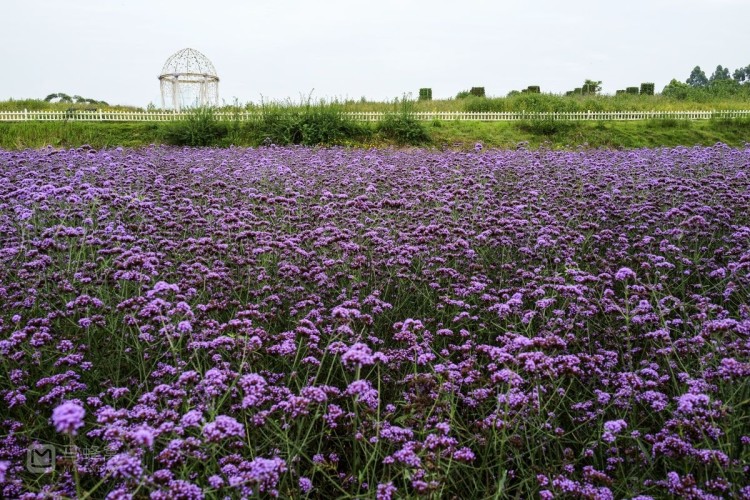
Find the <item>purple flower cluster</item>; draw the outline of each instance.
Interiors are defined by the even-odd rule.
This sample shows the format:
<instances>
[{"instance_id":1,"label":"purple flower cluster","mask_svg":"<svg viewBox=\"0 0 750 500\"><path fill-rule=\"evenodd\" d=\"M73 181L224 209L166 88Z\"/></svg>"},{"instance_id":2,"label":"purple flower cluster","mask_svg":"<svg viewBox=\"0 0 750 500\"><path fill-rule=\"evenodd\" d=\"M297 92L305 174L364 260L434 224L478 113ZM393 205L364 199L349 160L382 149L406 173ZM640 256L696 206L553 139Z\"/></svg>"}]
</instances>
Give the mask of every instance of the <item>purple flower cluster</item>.
<instances>
[{"instance_id":1,"label":"purple flower cluster","mask_svg":"<svg viewBox=\"0 0 750 500\"><path fill-rule=\"evenodd\" d=\"M63 433L75 435L78 429L84 425L85 410L78 404L74 402L65 402L54 409L52 413L52 421L57 431Z\"/></svg>"},{"instance_id":2,"label":"purple flower cluster","mask_svg":"<svg viewBox=\"0 0 750 500\"><path fill-rule=\"evenodd\" d=\"M244 430L243 425L238 422L235 418L223 415L219 415L214 421L207 424L203 427L203 435L207 442L218 442L233 437L243 438L244 434Z\"/></svg>"},{"instance_id":3,"label":"purple flower cluster","mask_svg":"<svg viewBox=\"0 0 750 500\"><path fill-rule=\"evenodd\" d=\"M0 151L0 424L0 498L74 497L91 486L88 496L171 498L315 497L491 497L501 490L511 498L748 498L750 345L750 149L723 146L619 151L489 150L480 145L468 152L277 148L179 149L173 148ZM25 468L28 448L46 443L76 449L59 458L54 472L36 476Z\"/></svg>"},{"instance_id":4,"label":"purple flower cluster","mask_svg":"<svg viewBox=\"0 0 750 500\"><path fill-rule=\"evenodd\" d=\"M620 419L618 420L608 421L603 424L604 434L603 432L602 439L606 442L611 443L615 440L617 435L627 428L627 424L624 420Z\"/></svg>"}]
</instances>

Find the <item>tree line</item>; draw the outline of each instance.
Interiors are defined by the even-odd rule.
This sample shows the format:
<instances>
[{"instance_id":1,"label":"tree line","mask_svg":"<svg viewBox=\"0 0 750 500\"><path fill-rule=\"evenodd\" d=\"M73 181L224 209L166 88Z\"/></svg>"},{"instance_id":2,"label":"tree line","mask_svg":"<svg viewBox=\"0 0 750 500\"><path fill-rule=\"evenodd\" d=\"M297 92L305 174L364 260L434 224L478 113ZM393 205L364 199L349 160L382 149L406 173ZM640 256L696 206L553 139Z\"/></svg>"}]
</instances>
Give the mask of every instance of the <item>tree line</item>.
<instances>
[{"instance_id":1,"label":"tree line","mask_svg":"<svg viewBox=\"0 0 750 500\"><path fill-rule=\"evenodd\" d=\"M88 104L108 106L108 103L104 101L100 101L93 99L89 98L85 98L79 95L75 95L71 96L65 93L60 92L58 93L52 93L45 97L44 101L47 102L73 103L82 104Z\"/></svg>"},{"instance_id":2,"label":"tree line","mask_svg":"<svg viewBox=\"0 0 750 500\"><path fill-rule=\"evenodd\" d=\"M666 86L662 92L665 96L683 100L701 100L716 97L750 97L750 65L732 70L719 64L710 76L699 66L695 66L684 83L674 79Z\"/></svg>"},{"instance_id":3,"label":"tree line","mask_svg":"<svg viewBox=\"0 0 750 500\"><path fill-rule=\"evenodd\" d=\"M750 96L750 65L732 70L719 64L709 78L699 66L694 67L685 83L673 78L663 90L662 95L683 100L702 100L713 97ZM582 85L565 93L566 96L585 95L597 95L601 93L602 87L602 81L587 79ZM653 83L648 82L617 91L615 94L654 95L655 89ZM474 87L470 90L460 91L456 96L457 100L469 97L485 97L484 87ZM508 97L529 93L542 93L539 85L531 85L521 91L515 90L508 93ZM419 101L432 100L432 88L420 88L419 95Z\"/></svg>"}]
</instances>

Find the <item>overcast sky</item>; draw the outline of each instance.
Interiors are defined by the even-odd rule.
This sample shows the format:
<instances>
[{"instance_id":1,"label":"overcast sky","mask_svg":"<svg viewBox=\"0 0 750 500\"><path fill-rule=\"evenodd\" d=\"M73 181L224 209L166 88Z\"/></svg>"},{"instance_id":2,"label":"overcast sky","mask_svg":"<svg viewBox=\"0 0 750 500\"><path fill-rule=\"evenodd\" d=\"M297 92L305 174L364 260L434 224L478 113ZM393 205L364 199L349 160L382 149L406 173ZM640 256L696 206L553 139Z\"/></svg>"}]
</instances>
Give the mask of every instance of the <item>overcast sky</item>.
<instances>
[{"instance_id":1,"label":"overcast sky","mask_svg":"<svg viewBox=\"0 0 750 500\"><path fill-rule=\"evenodd\" d=\"M565 92L581 85L585 79L602 80L604 93L653 81L659 92L673 77L685 81L693 67L699 64L709 76L718 64L733 69L750 64L750 0L461 0L388 0L370 1L348 0L0 0L0 99L42 98L54 92L143 107L151 103L161 105L158 76L169 55L187 46L199 50L212 61L221 80L219 90L222 101L299 100L302 94L320 98L390 100L410 91L415 97L420 87L432 87L434 98L448 98L473 86L484 86L488 95L503 96L512 90L540 84L543 92Z\"/></svg>"}]
</instances>

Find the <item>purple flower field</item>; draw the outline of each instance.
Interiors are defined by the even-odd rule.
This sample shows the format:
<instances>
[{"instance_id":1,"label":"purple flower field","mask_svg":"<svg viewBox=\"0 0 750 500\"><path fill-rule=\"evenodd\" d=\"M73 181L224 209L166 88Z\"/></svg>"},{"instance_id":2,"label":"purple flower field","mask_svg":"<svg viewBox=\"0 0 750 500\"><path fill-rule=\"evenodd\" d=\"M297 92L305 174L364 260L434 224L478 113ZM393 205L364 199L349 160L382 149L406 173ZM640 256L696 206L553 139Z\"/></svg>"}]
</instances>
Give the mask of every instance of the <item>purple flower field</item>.
<instances>
[{"instance_id":1,"label":"purple flower field","mask_svg":"<svg viewBox=\"0 0 750 500\"><path fill-rule=\"evenodd\" d=\"M461 152L280 148L180 149L173 148L0 152L0 496L7 498L137 498L174 499L262 497L357 498L750 498L750 150L719 146L623 151L485 151ZM30 470L29 458L45 445L55 447L55 460L46 470Z\"/></svg>"}]
</instances>

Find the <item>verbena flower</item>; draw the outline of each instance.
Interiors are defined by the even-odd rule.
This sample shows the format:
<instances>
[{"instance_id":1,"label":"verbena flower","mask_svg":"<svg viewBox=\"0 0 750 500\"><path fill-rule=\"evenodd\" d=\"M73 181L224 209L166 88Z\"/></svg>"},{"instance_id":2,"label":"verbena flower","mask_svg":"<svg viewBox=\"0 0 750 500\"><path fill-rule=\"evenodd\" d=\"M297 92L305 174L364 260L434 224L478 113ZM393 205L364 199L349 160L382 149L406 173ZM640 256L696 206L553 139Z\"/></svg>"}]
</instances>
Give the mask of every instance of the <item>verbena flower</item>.
<instances>
[{"instance_id":1,"label":"verbena flower","mask_svg":"<svg viewBox=\"0 0 750 500\"><path fill-rule=\"evenodd\" d=\"M313 487L313 483L312 482L309 478L305 477L300 477L298 481L299 485L299 487L302 493L307 493L311 491Z\"/></svg>"},{"instance_id":2,"label":"verbena flower","mask_svg":"<svg viewBox=\"0 0 750 500\"><path fill-rule=\"evenodd\" d=\"M131 437L134 443L140 446L148 448L152 448L154 444L155 437L152 429L147 428L139 428L132 432Z\"/></svg>"},{"instance_id":3,"label":"verbena flower","mask_svg":"<svg viewBox=\"0 0 750 500\"><path fill-rule=\"evenodd\" d=\"M627 422L621 419L617 420L604 422L603 426L604 432L602 436L602 440L606 442L610 443L615 441L617 435L623 432L627 427Z\"/></svg>"},{"instance_id":4,"label":"verbena flower","mask_svg":"<svg viewBox=\"0 0 750 500\"><path fill-rule=\"evenodd\" d=\"M0 461L0 483L4 483L6 480L7 471L10 469L10 462L6 461Z\"/></svg>"},{"instance_id":5,"label":"verbena flower","mask_svg":"<svg viewBox=\"0 0 750 500\"><path fill-rule=\"evenodd\" d=\"M84 425L85 410L78 403L72 402L65 402L55 408L52 414L52 421L57 431L61 433L76 435L78 430Z\"/></svg>"},{"instance_id":6,"label":"verbena flower","mask_svg":"<svg viewBox=\"0 0 750 500\"><path fill-rule=\"evenodd\" d=\"M398 489L394 486L392 482L378 484L376 494L376 500L392 500L397 493Z\"/></svg>"},{"instance_id":7,"label":"verbena flower","mask_svg":"<svg viewBox=\"0 0 750 500\"><path fill-rule=\"evenodd\" d=\"M206 440L210 442L219 442L225 439L233 437L238 437L240 438L244 436L244 427L235 418L224 415L218 415L214 421L206 424L203 428L203 434Z\"/></svg>"},{"instance_id":8,"label":"verbena flower","mask_svg":"<svg viewBox=\"0 0 750 500\"><path fill-rule=\"evenodd\" d=\"M111 473L114 478L127 479L137 479L143 474L143 467L140 459L127 453L120 453L108 460L106 466L107 470Z\"/></svg>"},{"instance_id":9,"label":"verbena flower","mask_svg":"<svg viewBox=\"0 0 750 500\"><path fill-rule=\"evenodd\" d=\"M624 281L630 279L636 279L636 273L631 269L627 267L622 267L615 273L615 277L617 280Z\"/></svg>"}]
</instances>

